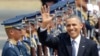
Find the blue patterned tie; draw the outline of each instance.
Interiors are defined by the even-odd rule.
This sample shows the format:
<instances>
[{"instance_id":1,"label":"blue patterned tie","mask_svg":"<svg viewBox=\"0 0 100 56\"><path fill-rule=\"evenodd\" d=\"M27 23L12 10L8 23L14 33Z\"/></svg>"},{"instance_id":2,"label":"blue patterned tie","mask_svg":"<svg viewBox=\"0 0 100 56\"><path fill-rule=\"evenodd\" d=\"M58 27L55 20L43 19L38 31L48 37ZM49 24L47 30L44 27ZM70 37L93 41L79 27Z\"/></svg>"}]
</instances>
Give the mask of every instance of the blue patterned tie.
<instances>
[{"instance_id":1,"label":"blue patterned tie","mask_svg":"<svg viewBox=\"0 0 100 56\"><path fill-rule=\"evenodd\" d=\"M75 46L75 42L76 44L75 40L72 40L72 56L75 56L76 49Z\"/></svg>"}]
</instances>

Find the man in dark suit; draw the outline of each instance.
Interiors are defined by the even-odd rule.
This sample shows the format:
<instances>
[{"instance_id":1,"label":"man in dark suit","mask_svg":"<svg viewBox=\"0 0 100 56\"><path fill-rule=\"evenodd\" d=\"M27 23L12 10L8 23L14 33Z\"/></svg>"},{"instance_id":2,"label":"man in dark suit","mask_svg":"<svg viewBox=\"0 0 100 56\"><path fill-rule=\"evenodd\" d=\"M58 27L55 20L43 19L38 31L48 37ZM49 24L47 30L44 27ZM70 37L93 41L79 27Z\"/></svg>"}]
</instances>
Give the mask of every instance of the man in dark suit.
<instances>
[{"instance_id":1,"label":"man in dark suit","mask_svg":"<svg viewBox=\"0 0 100 56\"><path fill-rule=\"evenodd\" d=\"M80 17L75 16L72 16L67 19L66 20L66 25L67 33L63 33L59 35L56 37L48 36L47 33L47 27L48 27L51 20L52 20L52 16L51 18L49 12L49 6L48 9L46 6L42 7L41 12L41 13L43 20L42 18L43 22L42 20L42 25L38 30L39 39L41 43L50 47L55 48L58 50L58 56L98 56L98 52L96 43L91 40L87 39L81 35L81 31L83 26L83 24L79 18Z\"/></svg>"}]
</instances>

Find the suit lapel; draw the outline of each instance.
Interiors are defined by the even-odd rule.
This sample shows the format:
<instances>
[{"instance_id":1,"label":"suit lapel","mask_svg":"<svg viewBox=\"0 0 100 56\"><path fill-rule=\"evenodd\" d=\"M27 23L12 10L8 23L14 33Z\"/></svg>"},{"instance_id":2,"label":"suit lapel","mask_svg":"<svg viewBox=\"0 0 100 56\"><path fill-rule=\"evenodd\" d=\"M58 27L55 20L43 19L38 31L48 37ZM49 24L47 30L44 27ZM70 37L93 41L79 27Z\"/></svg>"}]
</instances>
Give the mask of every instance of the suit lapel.
<instances>
[{"instance_id":1,"label":"suit lapel","mask_svg":"<svg viewBox=\"0 0 100 56\"><path fill-rule=\"evenodd\" d=\"M67 49L69 54L69 56L72 56L72 46L71 45L67 45Z\"/></svg>"},{"instance_id":2,"label":"suit lapel","mask_svg":"<svg viewBox=\"0 0 100 56\"><path fill-rule=\"evenodd\" d=\"M83 56L86 46L86 44L85 37L81 37L80 43L79 46L78 55L76 56Z\"/></svg>"},{"instance_id":3,"label":"suit lapel","mask_svg":"<svg viewBox=\"0 0 100 56\"><path fill-rule=\"evenodd\" d=\"M69 56L72 56L72 49L70 37L67 36L65 40L66 42L65 41L66 47L68 51Z\"/></svg>"}]
</instances>

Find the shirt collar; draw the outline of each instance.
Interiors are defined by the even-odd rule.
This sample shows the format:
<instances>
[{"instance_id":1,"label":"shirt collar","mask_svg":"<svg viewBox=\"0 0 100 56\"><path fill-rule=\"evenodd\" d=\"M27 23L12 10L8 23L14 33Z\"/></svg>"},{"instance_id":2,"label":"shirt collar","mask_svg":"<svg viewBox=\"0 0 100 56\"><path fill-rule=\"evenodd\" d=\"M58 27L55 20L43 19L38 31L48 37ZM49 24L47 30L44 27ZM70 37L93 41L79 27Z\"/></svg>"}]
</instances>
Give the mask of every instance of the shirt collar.
<instances>
[{"instance_id":1,"label":"shirt collar","mask_svg":"<svg viewBox=\"0 0 100 56\"><path fill-rule=\"evenodd\" d=\"M80 43L81 35L80 34L74 39L70 38L72 43L73 40L75 40L75 41L78 45Z\"/></svg>"},{"instance_id":2,"label":"shirt collar","mask_svg":"<svg viewBox=\"0 0 100 56\"><path fill-rule=\"evenodd\" d=\"M12 39L7 40L12 44L15 45L17 45L17 41L16 41Z\"/></svg>"}]
</instances>

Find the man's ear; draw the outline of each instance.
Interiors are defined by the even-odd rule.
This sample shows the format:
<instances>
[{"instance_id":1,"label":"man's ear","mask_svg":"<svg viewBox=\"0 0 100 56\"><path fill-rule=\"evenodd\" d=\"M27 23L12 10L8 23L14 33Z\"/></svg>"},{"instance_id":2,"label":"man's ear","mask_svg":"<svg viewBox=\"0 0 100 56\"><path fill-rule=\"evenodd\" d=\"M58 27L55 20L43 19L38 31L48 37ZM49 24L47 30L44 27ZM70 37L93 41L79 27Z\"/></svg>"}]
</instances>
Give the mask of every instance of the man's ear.
<instances>
[{"instance_id":1,"label":"man's ear","mask_svg":"<svg viewBox=\"0 0 100 56\"><path fill-rule=\"evenodd\" d=\"M80 26L81 26L81 30L84 26L84 25L82 22Z\"/></svg>"},{"instance_id":2,"label":"man's ear","mask_svg":"<svg viewBox=\"0 0 100 56\"><path fill-rule=\"evenodd\" d=\"M14 30L12 29L8 32L12 35L14 34Z\"/></svg>"}]
</instances>

